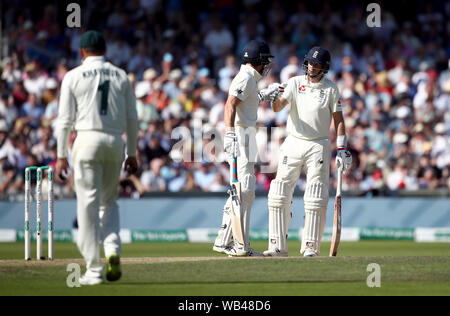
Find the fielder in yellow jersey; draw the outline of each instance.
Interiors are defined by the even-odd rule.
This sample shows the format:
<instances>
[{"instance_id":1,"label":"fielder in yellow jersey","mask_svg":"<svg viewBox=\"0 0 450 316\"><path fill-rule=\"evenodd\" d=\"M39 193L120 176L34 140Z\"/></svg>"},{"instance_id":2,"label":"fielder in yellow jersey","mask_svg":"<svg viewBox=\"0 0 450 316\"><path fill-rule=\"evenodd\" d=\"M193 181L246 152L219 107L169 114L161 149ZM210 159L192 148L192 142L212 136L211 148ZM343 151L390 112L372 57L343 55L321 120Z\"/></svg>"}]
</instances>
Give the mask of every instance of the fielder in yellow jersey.
<instances>
[{"instance_id":1,"label":"fielder in yellow jersey","mask_svg":"<svg viewBox=\"0 0 450 316\"><path fill-rule=\"evenodd\" d=\"M122 134L127 133L125 169L130 173L134 173L137 168L136 154L137 140L137 124L136 101L132 87L125 71L105 61L106 44L102 34L95 31L88 31L80 38L80 50L83 60L83 64L67 73L62 81L58 120L58 148L57 175L63 179L68 167L67 161L69 137L73 128L77 134L73 148L72 157L74 168L74 179L77 198L77 212L78 226L77 245L86 262L87 270L79 282L84 285L93 285L103 282L102 263L100 257L100 244L103 244L108 266L106 277L110 282L121 278L120 259L121 241L119 235L119 211L117 203L118 184L120 173L125 156L125 151Z\"/></svg>"},{"instance_id":2,"label":"fielder in yellow jersey","mask_svg":"<svg viewBox=\"0 0 450 316\"><path fill-rule=\"evenodd\" d=\"M320 253L320 242L324 231L329 195L329 176L331 153L329 130L332 118L337 132L337 163L343 164L344 175L352 165L352 156L346 149L347 143L345 133L345 127L339 98L339 94L336 84L325 77L330 65L330 55L328 51L320 47L313 47L305 57L304 66L306 75L293 77L287 83L283 94L272 103L273 110L277 112L288 106L289 110L287 125L288 136L282 146L276 179L271 182L268 199L269 215L269 243L268 250L264 252L264 256L288 256L288 250L286 238L291 219L291 205L293 193L303 168L307 177L304 197L305 215L305 223L302 238L302 244L300 252L306 257L314 257Z\"/></svg>"}]
</instances>

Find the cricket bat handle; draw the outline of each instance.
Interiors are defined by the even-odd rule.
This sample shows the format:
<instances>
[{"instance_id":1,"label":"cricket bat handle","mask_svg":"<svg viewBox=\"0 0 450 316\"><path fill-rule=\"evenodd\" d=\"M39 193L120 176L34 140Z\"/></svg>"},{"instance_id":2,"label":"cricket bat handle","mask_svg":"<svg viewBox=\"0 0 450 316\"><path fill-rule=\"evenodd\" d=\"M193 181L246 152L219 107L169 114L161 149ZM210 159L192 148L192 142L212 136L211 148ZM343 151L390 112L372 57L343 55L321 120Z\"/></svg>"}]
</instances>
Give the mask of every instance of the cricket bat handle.
<instances>
[{"instance_id":1,"label":"cricket bat handle","mask_svg":"<svg viewBox=\"0 0 450 316\"><path fill-rule=\"evenodd\" d=\"M336 196L341 196L342 188L342 183L343 167L342 165L337 168L338 175L337 178L337 183Z\"/></svg>"},{"instance_id":2,"label":"cricket bat handle","mask_svg":"<svg viewBox=\"0 0 450 316\"><path fill-rule=\"evenodd\" d=\"M231 166L230 167L230 177L231 175L230 183L234 183L238 182L237 165L237 157L233 157Z\"/></svg>"}]
</instances>

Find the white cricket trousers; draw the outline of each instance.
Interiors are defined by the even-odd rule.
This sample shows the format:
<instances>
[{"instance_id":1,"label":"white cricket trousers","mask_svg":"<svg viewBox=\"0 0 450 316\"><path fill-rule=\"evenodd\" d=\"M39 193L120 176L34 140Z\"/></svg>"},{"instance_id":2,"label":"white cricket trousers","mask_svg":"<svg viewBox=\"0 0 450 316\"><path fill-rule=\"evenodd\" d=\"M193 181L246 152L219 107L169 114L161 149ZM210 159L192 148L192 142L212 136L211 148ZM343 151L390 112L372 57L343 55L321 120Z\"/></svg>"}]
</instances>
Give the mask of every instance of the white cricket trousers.
<instances>
[{"instance_id":1,"label":"white cricket trousers","mask_svg":"<svg viewBox=\"0 0 450 316\"><path fill-rule=\"evenodd\" d=\"M95 131L79 132L73 146L74 180L77 202L77 214L78 224L77 245L86 262L87 269L95 273L102 273L102 265L100 257L100 245L103 244L105 256L107 257L113 254L120 255L121 244L120 235L119 210L117 202L118 194L118 184L122 165L124 158L124 145L120 135L111 135Z\"/></svg>"}]
</instances>

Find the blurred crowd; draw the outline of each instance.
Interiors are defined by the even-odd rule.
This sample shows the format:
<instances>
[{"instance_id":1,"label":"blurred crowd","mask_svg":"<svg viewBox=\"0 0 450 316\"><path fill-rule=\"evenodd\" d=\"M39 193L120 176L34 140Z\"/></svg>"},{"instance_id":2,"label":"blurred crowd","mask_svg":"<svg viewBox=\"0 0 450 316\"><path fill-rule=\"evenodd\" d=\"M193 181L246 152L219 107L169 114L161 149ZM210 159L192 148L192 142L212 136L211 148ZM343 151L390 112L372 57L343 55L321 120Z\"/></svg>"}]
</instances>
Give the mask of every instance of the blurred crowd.
<instances>
[{"instance_id":1,"label":"blurred crowd","mask_svg":"<svg viewBox=\"0 0 450 316\"><path fill-rule=\"evenodd\" d=\"M344 181L344 189L356 192L382 194L395 190L445 189L450 187L450 7L448 2L418 1L416 7L401 1L405 6L402 10L387 6L381 8L381 28L371 28L366 25L366 6L354 3L337 5L329 1L314 1L310 4L279 1L245 0L190 1L176 0L80 1L82 11L82 29L67 28L65 2L45 4L25 0L3 3L2 13L3 29L0 93L0 194L4 199L22 195L24 187L24 167L32 165L55 165L58 103L60 85L65 74L80 63L78 44L81 33L88 29L101 29L107 40L106 59L127 71L135 89L139 122L138 158L141 166L137 174L131 177L121 174L120 196L137 198L148 192L226 191L230 172L222 151L223 112L229 86L240 67L240 51L249 40L260 39L267 41L275 58L269 75L259 82L260 89L274 82L284 82L293 76L302 74L302 58L312 46L319 45L328 49L332 56L332 66L327 76L336 82L340 91L350 149L353 153L354 167ZM266 103L262 103L258 111L258 162L256 166L257 190L267 191L276 169L280 144L286 136L285 128L287 112L274 113ZM57 185L57 196L73 196L73 182ZM334 149L335 145L334 125L329 129ZM305 179L301 177L299 187L303 190ZM213 142L217 148L207 150Z\"/></svg>"}]
</instances>

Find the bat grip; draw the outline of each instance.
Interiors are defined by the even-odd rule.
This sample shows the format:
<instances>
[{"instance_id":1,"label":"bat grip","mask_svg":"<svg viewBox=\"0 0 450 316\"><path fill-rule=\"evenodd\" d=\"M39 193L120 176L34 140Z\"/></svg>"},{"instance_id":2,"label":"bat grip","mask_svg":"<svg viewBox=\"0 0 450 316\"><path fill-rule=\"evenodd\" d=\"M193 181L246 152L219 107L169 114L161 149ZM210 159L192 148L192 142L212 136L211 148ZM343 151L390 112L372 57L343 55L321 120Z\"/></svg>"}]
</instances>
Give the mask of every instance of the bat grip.
<instances>
[{"instance_id":1,"label":"bat grip","mask_svg":"<svg viewBox=\"0 0 450 316\"><path fill-rule=\"evenodd\" d=\"M230 167L231 181L231 183L235 183L238 182L237 165L237 157L233 157L232 164Z\"/></svg>"},{"instance_id":2,"label":"bat grip","mask_svg":"<svg viewBox=\"0 0 450 316\"><path fill-rule=\"evenodd\" d=\"M340 166L337 171L337 184L336 195L339 196L341 195L342 189L342 176L343 172L342 170L342 166Z\"/></svg>"}]
</instances>

